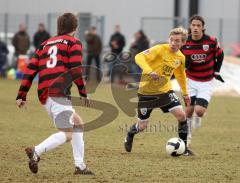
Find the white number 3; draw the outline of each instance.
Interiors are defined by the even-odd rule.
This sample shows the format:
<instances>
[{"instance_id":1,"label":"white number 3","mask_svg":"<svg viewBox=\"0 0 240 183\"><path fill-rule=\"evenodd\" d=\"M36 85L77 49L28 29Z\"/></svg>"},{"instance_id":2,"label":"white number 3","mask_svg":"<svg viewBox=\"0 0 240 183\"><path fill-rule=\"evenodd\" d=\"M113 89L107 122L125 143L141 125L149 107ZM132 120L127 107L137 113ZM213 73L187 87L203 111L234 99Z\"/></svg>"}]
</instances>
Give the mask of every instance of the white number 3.
<instances>
[{"instance_id":1,"label":"white number 3","mask_svg":"<svg viewBox=\"0 0 240 183\"><path fill-rule=\"evenodd\" d=\"M46 65L48 69L49 68L54 68L56 66L57 62L57 46L53 46L49 48L48 53L50 56L50 60L48 60Z\"/></svg>"}]
</instances>

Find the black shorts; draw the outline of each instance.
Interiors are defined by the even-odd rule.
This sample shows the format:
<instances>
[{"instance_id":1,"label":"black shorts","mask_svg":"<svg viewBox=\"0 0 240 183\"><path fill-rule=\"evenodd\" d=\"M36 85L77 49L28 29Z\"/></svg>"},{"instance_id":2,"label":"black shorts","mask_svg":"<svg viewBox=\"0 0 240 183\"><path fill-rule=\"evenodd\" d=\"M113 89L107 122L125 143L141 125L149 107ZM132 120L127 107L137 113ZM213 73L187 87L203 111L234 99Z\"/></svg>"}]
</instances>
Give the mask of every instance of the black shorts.
<instances>
[{"instance_id":1,"label":"black shorts","mask_svg":"<svg viewBox=\"0 0 240 183\"><path fill-rule=\"evenodd\" d=\"M202 98L196 98L196 96L191 96L191 104L189 105L193 106L198 105L203 107L207 109L208 105L209 104L207 100Z\"/></svg>"},{"instance_id":2,"label":"black shorts","mask_svg":"<svg viewBox=\"0 0 240 183\"><path fill-rule=\"evenodd\" d=\"M145 120L149 118L151 113L154 108L160 108L164 113L168 113L171 109L177 106L181 106L181 104L177 96L174 91L170 91L167 93L162 94L158 95L146 95L138 94L139 101L138 102L138 118L141 120Z\"/></svg>"}]
</instances>

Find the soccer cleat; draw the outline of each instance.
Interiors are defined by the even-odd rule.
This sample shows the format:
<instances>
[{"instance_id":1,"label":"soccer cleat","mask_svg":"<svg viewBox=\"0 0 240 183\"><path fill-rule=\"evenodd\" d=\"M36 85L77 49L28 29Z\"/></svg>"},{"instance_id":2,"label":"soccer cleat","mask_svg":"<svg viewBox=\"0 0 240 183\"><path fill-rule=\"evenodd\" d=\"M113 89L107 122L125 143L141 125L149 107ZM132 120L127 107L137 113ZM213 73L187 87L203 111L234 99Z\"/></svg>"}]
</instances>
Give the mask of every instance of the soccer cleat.
<instances>
[{"instance_id":1,"label":"soccer cleat","mask_svg":"<svg viewBox=\"0 0 240 183\"><path fill-rule=\"evenodd\" d=\"M132 148L133 140L133 136L128 133L126 138L125 139L125 144L124 142L125 149L127 152L131 152Z\"/></svg>"},{"instance_id":2,"label":"soccer cleat","mask_svg":"<svg viewBox=\"0 0 240 183\"><path fill-rule=\"evenodd\" d=\"M40 158L35 151L34 148L29 147L25 149L25 151L29 159L28 165L29 163L29 169L30 169L32 173L37 173L38 171L38 163L40 160Z\"/></svg>"},{"instance_id":3,"label":"soccer cleat","mask_svg":"<svg viewBox=\"0 0 240 183\"><path fill-rule=\"evenodd\" d=\"M183 156L194 156L196 154L194 154L192 150L191 152L191 150L187 148L183 154Z\"/></svg>"},{"instance_id":4,"label":"soccer cleat","mask_svg":"<svg viewBox=\"0 0 240 183\"><path fill-rule=\"evenodd\" d=\"M94 175L94 173L90 170L89 169L87 166L86 168L82 170L78 167L75 167L74 175L75 173L75 175L79 174L88 175Z\"/></svg>"}]
</instances>

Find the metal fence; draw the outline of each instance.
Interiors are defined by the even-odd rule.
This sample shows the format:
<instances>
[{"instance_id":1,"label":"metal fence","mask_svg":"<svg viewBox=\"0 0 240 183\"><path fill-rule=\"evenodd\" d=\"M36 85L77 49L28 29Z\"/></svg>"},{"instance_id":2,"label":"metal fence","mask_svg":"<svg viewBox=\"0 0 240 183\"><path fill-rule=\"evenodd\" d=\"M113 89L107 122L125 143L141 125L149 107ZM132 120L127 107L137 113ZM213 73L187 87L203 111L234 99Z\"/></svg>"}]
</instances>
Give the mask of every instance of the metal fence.
<instances>
[{"instance_id":1,"label":"metal fence","mask_svg":"<svg viewBox=\"0 0 240 183\"><path fill-rule=\"evenodd\" d=\"M153 40L156 42L164 42L167 40L169 31L174 27L178 26L182 26L186 28L189 26L188 21L188 19L184 18L175 18L171 17L167 18L159 17L142 17L141 20L141 29L143 29L151 40ZM205 20L206 24L205 26L207 35L208 34L217 37L220 43L224 44L240 42L240 21L239 19L221 18L209 19L211 18L206 18Z\"/></svg>"},{"instance_id":2,"label":"metal fence","mask_svg":"<svg viewBox=\"0 0 240 183\"><path fill-rule=\"evenodd\" d=\"M57 31L57 19L60 14L59 13L39 14L11 14L8 13L4 14L0 14L0 31L1 39L8 44L12 44L10 42L11 39L7 38L12 36L18 31L18 27L20 23L24 23L26 25L28 33L32 40L33 34L34 35L38 28L38 24L40 23L44 23L48 32L53 36L56 35ZM84 32L89 29L90 26L96 26L98 32L102 39L103 39L104 34L105 20L104 16L96 16L92 15L89 13L80 13L76 16L78 17L79 28L77 32L77 37L81 39L82 40L84 40Z\"/></svg>"}]
</instances>

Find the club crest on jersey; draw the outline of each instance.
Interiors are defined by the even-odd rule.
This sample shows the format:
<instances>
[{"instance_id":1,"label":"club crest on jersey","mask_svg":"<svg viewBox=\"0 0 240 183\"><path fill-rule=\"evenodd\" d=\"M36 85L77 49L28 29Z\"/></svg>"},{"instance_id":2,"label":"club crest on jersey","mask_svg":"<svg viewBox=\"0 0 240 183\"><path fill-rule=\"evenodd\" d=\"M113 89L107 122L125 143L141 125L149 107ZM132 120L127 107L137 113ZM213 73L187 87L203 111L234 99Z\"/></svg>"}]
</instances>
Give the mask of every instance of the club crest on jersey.
<instances>
[{"instance_id":1,"label":"club crest on jersey","mask_svg":"<svg viewBox=\"0 0 240 183\"><path fill-rule=\"evenodd\" d=\"M208 51L209 49L209 45L203 45L203 49L204 51Z\"/></svg>"},{"instance_id":2,"label":"club crest on jersey","mask_svg":"<svg viewBox=\"0 0 240 183\"><path fill-rule=\"evenodd\" d=\"M147 113L147 108L140 108L140 111L142 115L146 115Z\"/></svg>"},{"instance_id":3,"label":"club crest on jersey","mask_svg":"<svg viewBox=\"0 0 240 183\"><path fill-rule=\"evenodd\" d=\"M175 60L175 66L179 66L180 64L180 60Z\"/></svg>"}]
</instances>

